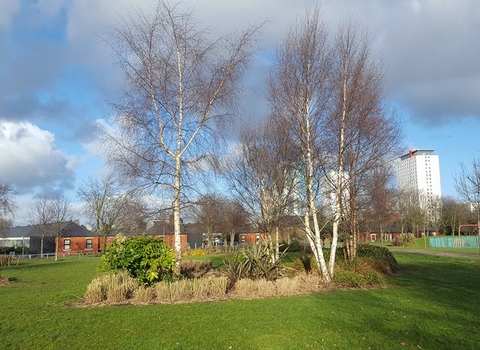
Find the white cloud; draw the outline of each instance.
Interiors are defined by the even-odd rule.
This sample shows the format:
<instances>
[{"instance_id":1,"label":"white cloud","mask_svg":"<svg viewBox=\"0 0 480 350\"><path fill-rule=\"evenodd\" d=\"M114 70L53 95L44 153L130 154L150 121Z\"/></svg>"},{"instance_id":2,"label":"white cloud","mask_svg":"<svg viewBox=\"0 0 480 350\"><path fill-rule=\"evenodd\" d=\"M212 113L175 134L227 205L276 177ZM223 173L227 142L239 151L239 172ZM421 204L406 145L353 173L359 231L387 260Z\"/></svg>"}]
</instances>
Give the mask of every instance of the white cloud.
<instances>
[{"instance_id":1,"label":"white cloud","mask_svg":"<svg viewBox=\"0 0 480 350\"><path fill-rule=\"evenodd\" d=\"M51 132L44 130L29 122L21 122L17 123L13 122L1 121L0 126L0 179L9 183L21 194L40 190L44 191L51 190L58 190L71 188L74 182L75 177L72 167L72 158L65 155L55 146L55 137Z\"/></svg>"}]
</instances>

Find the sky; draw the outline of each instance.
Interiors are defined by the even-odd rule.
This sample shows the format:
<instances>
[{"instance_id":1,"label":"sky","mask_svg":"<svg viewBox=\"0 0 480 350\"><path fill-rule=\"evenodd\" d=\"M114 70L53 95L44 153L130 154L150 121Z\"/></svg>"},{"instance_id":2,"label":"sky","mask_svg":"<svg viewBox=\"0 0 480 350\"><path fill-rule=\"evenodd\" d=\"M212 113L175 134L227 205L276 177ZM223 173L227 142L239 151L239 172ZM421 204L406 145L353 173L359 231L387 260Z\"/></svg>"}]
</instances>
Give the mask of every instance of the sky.
<instances>
[{"instance_id":1,"label":"sky","mask_svg":"<svg viewBox=\"0 0 480 350\"><path fill-rule=\"evenodd\" d=\"M93 123L109 118L112 112L109 106L119 98L122 79L106 42L112 27L139 9L147 12L154 8L152 0L2 0L0 4L0 181L9 183L15 188L19 210L14 220L19 225L28 221L28 209L34 199L43 194L64 193L72 197L72 202L79 204L74 190L89 176L99 176L106 172L92 128ZM186 4L194 7L199 24L219 33L227 33L266 20L259 37L259 50L245 79L245 92L238 116L246 121L263 116L266 112L264 79L271 64L271 55L297 17L319 4L322 17L333 34L340 22L352 19L368 28L376 57L381 61L384 72L384 102L401 114L404 124L404 149L433 149L440 159L442 195L456 197L454 179L462 163L468 165L480 152L480 1L476 0L265 0L184 0Z\"/></svg>"}]
</instances>

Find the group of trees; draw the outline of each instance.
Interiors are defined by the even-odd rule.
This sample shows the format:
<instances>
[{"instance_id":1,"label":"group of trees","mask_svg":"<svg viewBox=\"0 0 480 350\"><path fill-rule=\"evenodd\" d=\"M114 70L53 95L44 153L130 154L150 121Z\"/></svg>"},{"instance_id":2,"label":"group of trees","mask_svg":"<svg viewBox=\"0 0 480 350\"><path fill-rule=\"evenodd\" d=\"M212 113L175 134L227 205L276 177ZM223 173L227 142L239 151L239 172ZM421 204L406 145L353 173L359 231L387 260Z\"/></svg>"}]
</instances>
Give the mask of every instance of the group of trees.
<instances>
[{"instance_id":1,"label":"group of trees","mask_svg":"<svg viewBox=\"0 0 480 350\"><path fill-rule=\"evenodd\" d=\"M232 200L213 194L208 194L201 197L197 204L197 214L196 219L202 230L206 235L206 242L207 246L211 246L216 242L213 242L214 234L221 233L224 247L227 247L228 243L233 247L235 240L235 234L241 230L246 228L249 222L249 216L242 204L237 201Z\"/></svg>"},{"instance_id":2,"label":"group of trees","mask_svg":"<svg viewBox=\"0 0 480 350\"><path fill-rule=\"evenodd\" d=\"M43 256L45 240L48 237L54 237L55 241L55 261L59 260L58 259L59 238L64 234L69 221L71 221L73 213L70 199L66 195L60 194L55 194L52 196L41 196L34 201L29 217L29 221L35 228L40 236L40 254Z\"/></svg>"},{"instance_id":3,"label":"group of trees","mask_svg":"<svg viewBox=\"0 0 480 350\"><path fill-rule=\"evenodd\" d=\"M394 212L396 201L400 208L414 200L403 194L397 197L390 185L390 162L398 154L401 137L401 127L394 113L383 105L381 66L372 53L371 43L365 30L352 22L341 24L333 35L322 20L318 8L297 19L275 52L267 81L269 112L263 122L243 129L238 143L228 148L220 147L223 122L232 115L238 100L242 78L256 50L256 37L263 23L250 26L246 30L218 36L199 26L193 12L163 0L159 0L154 13L137 13L114 28L108 43L116 55L125 79L123 99L114 105L115 112L109 126L100 129L109 163L120 182L111 179L89 180L78 191L98 233L105 237L114 230L132 228L146 210L134 197L146 193L157 198L168 198L174 224L176 272L180 271L181 249L181 216L184 209L195 202L200 209L198 219L210 239L213 232L224 232L224 242L243 225L252 224L268 238L275 258L278 257L279 233L284 217L294 215L301 224L324 281L333 280L337 243L344 240L348 258L355 258L360 226L370 224L383 231ZM199 195L204 187L200 182L201 174L214 174L224 184L221 191L229 195ZM416 226L427 225L413 214L401 217ZM324 240L328 229L331 252L327 258L323 252ZM166 205L158 203L157 211L164 210ZM137 211L138 216L128 214Z\"/></svg>"},{"instance_id":4,"label":"group of trees","mask_svg":"<svg viewBox=\"0 0 480 350\"><path fill-rule=\"evenodd\" d=\"M217 37L199 27L192 12L183 11L181 4L173 5L161 0L155 12L128 19L115 29L113 38L108 42L114 50L125 76L124 100L115 105L116 113L111 128L102 130L111 165L129 183L139 188L170 196L174 222L177 270L181 259L180 224L181 211L199 190L194 181L210 159L215 160L207 171L220 170L236 197L248 210L256 226L270 237L277 231L281 216L294 212L300 218L320 271L327 282L333 278L336 246L341 234L347 245L350 258L355 255L360 210L366 200L365 182L379 167L383 167L396 150L401 133L395 116L382 105L381 80L382 72L372 53L368 37L360 27L350 23L340 26L335 36L331 35L322 21L317 8L297 21L278 48L267 83L270 114L264 125L244 132L240 145L231 156L218 158L213 145L217 140L219 123L232 112L238 98L239 84L255 50L255 37L262 24L251 26L244 31ZM320 198L322 178L329 173L334 173L330 186L334 193L334 209L324 222L320 222ZM328 263L323 254L322 231L329 221L332 225L331 252Z\"/></svg>"}]
</instances>

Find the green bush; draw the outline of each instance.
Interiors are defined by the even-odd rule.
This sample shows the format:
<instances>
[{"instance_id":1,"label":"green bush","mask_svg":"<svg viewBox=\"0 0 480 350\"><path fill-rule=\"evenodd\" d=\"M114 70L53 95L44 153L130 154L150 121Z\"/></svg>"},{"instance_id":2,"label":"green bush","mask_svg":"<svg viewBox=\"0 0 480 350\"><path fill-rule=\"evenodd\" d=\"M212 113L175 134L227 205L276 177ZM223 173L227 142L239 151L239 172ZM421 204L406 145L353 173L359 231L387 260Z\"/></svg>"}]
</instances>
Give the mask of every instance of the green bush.
<instances>
[{"instance_id":1,"label":"green bush","mask_svg":"<svg viewBox=\"0 0 480 350\"><path fill-rule=\"evenodd\" d=\"M104 263L104 270L125 271L132 277L137 278L142 284L149 285L162 280L172 280L174 275L175 257L173 253L162 240L145 236L127 237L119 235L117 238L102 257Z\"/></svg>"},{"instance_id":2,"label":"green bush","mask_svg":"<svg viewBox=\"0 0 480 350\"><path fill-rule=\"evenodd\" d=\"M378 261L378 263L382 264L388 268L391 273L395 272L398 268L398 263L393 255L387 248L366 244L359 244L357 251L357 257L368 257L373 258Z\"/></svg>"}]
</instances>

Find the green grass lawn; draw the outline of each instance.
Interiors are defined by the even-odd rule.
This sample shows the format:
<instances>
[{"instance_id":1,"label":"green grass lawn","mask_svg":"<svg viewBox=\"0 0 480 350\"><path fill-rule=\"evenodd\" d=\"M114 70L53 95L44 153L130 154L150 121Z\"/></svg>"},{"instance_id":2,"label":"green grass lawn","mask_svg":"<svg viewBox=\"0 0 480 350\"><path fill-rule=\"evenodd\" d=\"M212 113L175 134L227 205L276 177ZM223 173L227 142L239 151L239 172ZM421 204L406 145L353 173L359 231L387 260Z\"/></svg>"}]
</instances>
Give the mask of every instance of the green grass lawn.
<instances>
[{"instance_id":1,"label":"green grass lawn","mask_svg":"<svg viewBox=\"0 0 480 350\"><path fill-rule=\"evenodd\" d=\"M0 348L7 349L320 349L477 349L480 340L480 263L473 259L457 259L395 252L402 269L397 276L388 277L389 288L373 290L349 290L320 293L312 295L261 300L241 300L191 304L80 308L67 306L84 292L88 283L97 275L96 268L100 263L99 258L73 258L60 261L26 261L17 266L0 269L0 274L16 280L12 283L0 286Z\"/></svg>"}]
</instances>

